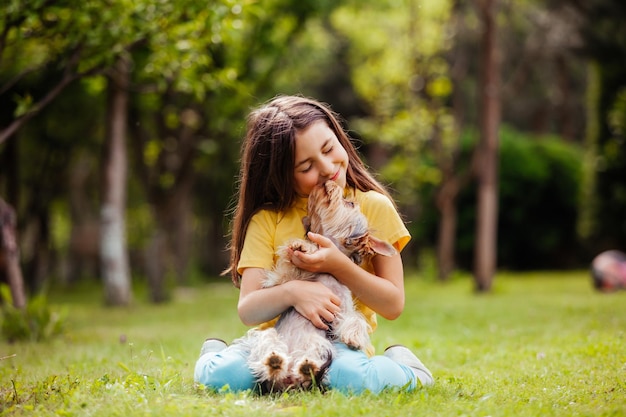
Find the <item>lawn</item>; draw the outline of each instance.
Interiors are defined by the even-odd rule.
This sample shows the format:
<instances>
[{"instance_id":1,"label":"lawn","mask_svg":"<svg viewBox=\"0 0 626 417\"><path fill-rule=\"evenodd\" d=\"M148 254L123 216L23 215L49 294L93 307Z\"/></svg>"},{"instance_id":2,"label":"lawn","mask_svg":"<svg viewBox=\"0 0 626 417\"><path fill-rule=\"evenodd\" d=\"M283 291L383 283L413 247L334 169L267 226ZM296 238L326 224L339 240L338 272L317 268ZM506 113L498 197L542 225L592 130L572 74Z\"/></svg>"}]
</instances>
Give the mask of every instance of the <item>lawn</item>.
<instances>
[{"instance_id":1,"label":"lawn","mask_svg":"<svg viewBox=\"0 0 626 417\"><path fill-rule=\"evenodd\" d=\"M391 391L378 395L345 396L335 392L293 393L264 397L248 393L210 393L193 383L193 366L204 337L212 336L230 340L245 332L235 313L237 290L227 283L211 284L177 291L173 302L162 305L148 305L139 298L131 308L113 309L102 307L98 292L82 290L51 296L50 300L55 310L68 310L67 334L45 343L0 344L0 415L75 416L254 416L259 415L306 416L626 416L626 293L598 294L592 290L587 272L560 273L502 274L497 276L492 294L474 295L469 277L458 277L446 285L407 275L407 304L403 316L392 322L381 319L372 340L380 353L389 344L402 343L412 348L435 375L437 385L410 393Z\"/></svg>"}]
</instances>

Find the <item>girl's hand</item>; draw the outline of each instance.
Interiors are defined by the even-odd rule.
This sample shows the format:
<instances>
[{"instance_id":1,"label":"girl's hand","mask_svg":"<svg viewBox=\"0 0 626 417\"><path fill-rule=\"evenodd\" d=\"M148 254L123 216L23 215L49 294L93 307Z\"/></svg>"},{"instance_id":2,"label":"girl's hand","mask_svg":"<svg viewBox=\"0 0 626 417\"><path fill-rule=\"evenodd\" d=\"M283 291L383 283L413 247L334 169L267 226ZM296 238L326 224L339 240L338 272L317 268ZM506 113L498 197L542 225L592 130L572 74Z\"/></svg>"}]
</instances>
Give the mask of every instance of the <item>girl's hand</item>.
<instances>
[{"instance_id":1,"label":"girl's hand","mask_svg":"<svg viewBox=\"0 0 626 417\"><path fill-rule=\"evenodd\" d=\"M297 312L309 320L314 326L323 330L328 330L328 324L334 320L335 316L340 310L340 306L341 300L327 287L323 284L318 282L300 281L291 281L283 285L290 286L290 291L293 298L293 306Z\"/></svg>"},{"instance_id":2,"label":"girl's hand","mask_svg":"<svg viewBox=\"0 0 626 417\"><path fill-rule=\"evenodd\" d=\"M392 320L398 317L404 309L405 300L404 289L404 278L402 260L399 253L389 256L374 256L371 261L375 273L370 273L354 263L333 244L331 240L315 233L308 233L309 239L319 245L319 250L311 254L294 251L291 257L292 263L298 267L313 272L322 272L330 274L350 289L354 297L358 298L362 303L388 320Z\"/></svg>"},{"instance_id":3,"label":"girl's hand","mask_svg":"<svg viewBox=\"0 0 626 417\"><path fill-rule=\"evenodd\" d=\"M266 272L260 268L247 268L243 271L238 306L238 313L243 323L248 326L255 326L273 319L291 307L311 322L315 326L323 330L328 330L328 323L332 322L340 309L341 300L327 287L323 283L316 282L293 280L280 285L267 288L262 287Z\"/></svg>"},{"instance_id":4,"label":"girl's hand","mask_svg":"<svg viewBox=\"0 0 626 417\"><path fill-rule=\"evenodd\" d=\"M331 240L320 234L309 232L307 235L310 240L319 245L319 250L314 253L306 253L295 251L291 254L291 261L295 266L308 271L318 273L318 272L331 273L343 262L347 261L351 262L334 244Z\"/></svg>"}]
</instances>

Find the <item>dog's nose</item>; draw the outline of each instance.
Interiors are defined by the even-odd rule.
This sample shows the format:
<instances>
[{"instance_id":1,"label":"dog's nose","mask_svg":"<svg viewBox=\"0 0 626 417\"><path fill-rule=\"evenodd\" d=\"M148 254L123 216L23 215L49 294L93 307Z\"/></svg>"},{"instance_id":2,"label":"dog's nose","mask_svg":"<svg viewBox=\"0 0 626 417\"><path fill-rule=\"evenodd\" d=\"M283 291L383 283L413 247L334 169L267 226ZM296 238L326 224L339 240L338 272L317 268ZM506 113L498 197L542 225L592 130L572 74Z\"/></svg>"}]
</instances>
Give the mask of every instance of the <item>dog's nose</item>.
<instances>
[{"instance_id":1,"label":"dog's nose","mask_svg":"<svg viewBox=\"0 0 626 417\"><path fill-rule=\"evenodd\" d=\"M326 192L326 194L330 194L335 188L339 187L339 186L335 181L329 180L324 183L324 189Z\"/></svg>"}]
</instances>

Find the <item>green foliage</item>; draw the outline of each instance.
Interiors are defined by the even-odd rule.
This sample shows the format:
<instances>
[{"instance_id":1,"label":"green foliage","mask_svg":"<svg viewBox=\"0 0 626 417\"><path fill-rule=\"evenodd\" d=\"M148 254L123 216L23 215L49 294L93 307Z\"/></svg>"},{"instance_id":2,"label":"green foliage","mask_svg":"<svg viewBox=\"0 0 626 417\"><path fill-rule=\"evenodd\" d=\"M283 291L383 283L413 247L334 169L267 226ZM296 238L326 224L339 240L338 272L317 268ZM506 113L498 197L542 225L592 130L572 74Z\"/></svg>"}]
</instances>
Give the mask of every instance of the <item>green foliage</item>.
<instances>
[{"instance_id":1,"label":"green foliage","mask_svg":"<svg viewBox=\"0 0 626 417\"><path fill-rule=\"evenodd\" d=\"M349 57L352 72L351 77L355 90L368 108L367 117L357 121L354 127L368 140L395 146L401 151L412 155L422 148L424 142L432 138L434 131L438 129L438 119L448 113L441 106L451 92L448 64L442 57L451 45L440 27L449 19L451 3L446 1L408 1L401 8L390 2L375 2L364 8L359 4L340 8L332 16L333 26L350 42ZM389 47L389 39L394 41L394 47Z\"/></svg>"},{"instance_id":2,"label":"green foliage","mask_svg":"<svg viewBox=\"0 0 626 417\"><path fill-rule=\"evenodd\" d=\"M60 2L11 0L8 6L0 9L0 26L7 37L0 47L0 125L4 127L35 108L40 100L65 76L80 78L80 82L72 83L49 105L19 131L19 149L15 159L16 175L6 181L15 180L20 193L19 217L24 225L43 219L51 219L53 250L66 249L72 226L97 222L98 208L100 145L106 132L105 119L106 85L112 73L111 64L121 55L132 61L131 110L129 116L129 159L134 165L129 176L127 233L131 249L142 249L154 229L164 227L154 215L167 205L167 199L192 182L198 186L194 224L198 224L196 238L218 240L213 246L223 248L227 221L223 215L232 193L246 111L265 97L276 94L273 79L279 71L287 48L305 27L304 23L310 15L322 14L336 6L331 2L308 2L275 0L262 2L223 0L209 2L145 0L115 0L110 2L65 0ZM214 255L215 270L223 269L223 258L219 250L199 251L203 257ZM30 268L38 251L25 249L25 262ZM46 220L40 231L45 236ZM60 206L66 209L64 214L55 208Z\"/></svg>"},{"instance_id":3,"label":"green foliage","mask_svg":"<svg viewBox=\"0 0 626 417\"><path fill-rule=\"evenodd\" d=\"M587 238L585 243L592 247L613 248L626 247L626 187L624 179L626 175L626 140L624 134L624 90L626 86L626 69L622 58L626 52L626 28L621 23L626 16L626 10L621 3L608 0L599 0L579 4L575 2L564 2L566 6L574 4L579 13L580 21L579 32L583 41L582 50L592 64L589 72L591 81L588 85L587 112L589 162L586 168L585 198L582 202L584 213L580 228Z\"/></svg>"},{"instance_id":4,"label":"green foliage","mask_svg":"<svg viewBox=\"0 0 626 417\"><path fill-rule=\"evenodd\" d=\"M213 272L223 268L223 249L228 219L223 216L233 192L246 110L276 93L302 93L316 95L325 87L326 99L341 111L348 91L349 125L365 143L364 152L380 150L385 166L374 166L385 182L391 184L412 228L434 225L431 191L441 181L441 162L455 152L459 136L450 110L452 94L451 63L463 68L463 60L454 54L456 46L467 47L470 70L461 82L469 89L475 88L475 41L480 28L474 13L466 12L458 23L454 8L468 7L449 1L314 1L284 0L252 1L218 0L213 2L144 0L115 0L104 2L92 0L35 1L8 0L6 7L0 8L0 28L7 37L0 55L0 84L6 87L0 103L1 125L6 127L12 118L27 114L64 73L89 76L67 88L40 117L20 131L19 170L21 214L29 207L38 208L38 219L52 218L53 243L67 242L71 230L68 216L60 214L63 209L97 218L97 162L103 134L105 90L110 64L121 54L133 60L129 146L133 146L134 160L144 164L148 173L132 170L129 187L128 233L131 249L141 249L157 224L155 204L180 190L182 173L190 167L194 170L193 228L200 242L196 256L211 257ZM502 35L516 38L509 44L521 45L534 21L527 16L544 11L533 2L505 6L515 27ZM90 177L82 187L88 203L78 208L57 201L69 201L68 183L81 152L88 153ZM620 170L607 172L615 179L602 194L609 212L619 219L625 194ZM623 162L623 142L618 134L600 148L607 153L598 161ZM550 253L557 240L572 240L563 235L548 232L556 227L549 225L544 237L529 245ZM610 125L619 133L622 128L623 97L611 97ZM470 225L459 238L466 249L471 245L471 209L464 203L462 221ZM530 194L528 202L514 202L509 212L513 218L530 211L526 204L536 204L537 195ZM530 165L524 181L535 182L550 169ZM532 82L533 88L543 96L555 96L552 82ZM529 108L524 100L510 100L505 108ZM512 75L524 73L515 69L519 60L505 57ZM468 117L476 111L469 99L462 103ZM545 76L551 72L534 65L534 71ZM506 181L508 193L522 194ZM35 224L33 218L22 218L23 225ZM512 233L508 230L500 237L506 241ZM562 196L569 208L571 194ZM503 254L520 250L503 247ZM45 207L55 207L51 217ZM37 252L28 247L27 256Z\"/></svg>"},{"instance_id":5,"label":"green foliage","mask_svg":"<svg viewBox=\"0 0 626 417\"><path fill-rule=\"evenodd\" d=\"M502 267L518 270L580 266L579 249L579 240L576 233L576 227L582 172L582 151L579 146L565 142L556 137L535 137L504 127L500 132L498 264ZM472 186L462 192L459 201L459 256L464 267L470 267L473 254L475 220L474 204L476 189ZM473 146L469 140L465 145L468 153Z\"/></svg>"},{"instance_id":6,"label":"green foliage","mask_svg":"<svg viewBox=\"0 0 626 417\"><path fill-rule=\"evenodd\" d=\"M26 94L22 97L16 94L14 97L16 103L16 107L14 115L15 117L19 117L27 113L30 109L33 103L32 95Z\"/></svg>"},{"instance_id":7,"label":"green foliage","mask_svg":"<svg viewBox=\"0 0 626 417\"><path fill-rule=\"evenodd\" d=\"M608 123L614 136L619 137L623 141L626 136L626 86L621 88L617 94L613 105L608 115ZM616 152L614 149L609 156L616 157Z\"/></svg>"},{"instance_id":8,"label":"green foliage","mask_svg":"<svg viewBox=\"0 0 626 417\"><path fill-rule=\"evenodd\" d=\"M402 8L393 2L369 2L365 8L361 2L352 2L335 10L331 19L332 25L348 44L346 53L351 73L350 78L356 93L366 112L350 119L350 126L371 149L366 149L365 157L375 161L385 161L383 166L374 166L385 183L390 184L402 212L412 219L422 219L422 207L434 205L431 197L420 193L424 188L439 185L442 177L442 166L455 154L459 139L457 123L453 118L450 103L453 88L450 67L447 57L452 47L451 36L445 32L451 18L453 3L448 1L410 1L402 2ZM411 225L413 236L418 232L415 225Z\"/></svg>"},{"instance_id":9,"label":"green foliage","mask_svg":"<svg viewBox=\"0 0 626 417\"><path fill-rule=\"evenodd\" d=\"M499 218L498 225L498 250L502 252L498 257L500 265L516 269L551 268L579 266L576 227L582 170L582 150L576 145L569 144L556 137L529 137L507 129L501 129Z\"/></svg>"},{"instance_id":10,"label":"green foliage","mask_svg":"<svg viewBox=\"0 0 626 417\"><path fill-rule=\"evenodd\" d=\"M412 348L436 376L435 386L409 393L391 391L376 395L349 396L333 392L290 393L263 397L249 393L209 393L193 382L193 367L202 341L207 335L231 340L246 331L236 318L237 291L229 283L214 284L179 293L173 304L156 306L137 303L130 311L102 308L97 294L63 294L53 300L72 307L72 330L65 337L38 344L0 344L0 352L8 352L0 360L0 414L15 416L61 416L65 415L116 416L268 416L378 416L399 417L418 415L463 416L617 416L626 413L626 386L622 377L626 348L626 304L621 293L609 295L593 292L587 271L549 274L500 274L495 281L493 294L477 296L471 292L471 277L460 275L445 286L409 273L406 282L407 301L404 314L392 322L381 319L372 339L379 353L389 344L402 343Z\"/></svg>"},{"instance_id":11,"label":"green foliage","mask_svg":"<svg viewBox=\"0 0 626 417\"><path fill-rule=\"evenodd\" d=\"M1 330L3 338L9 342L24 341L40 342L62 334L65 328L66 314L53 311L50 307L45 296L41 294L34 297L28 301L27 306L23 309L19 309L14 307L11 302L11 295L9 287L4 284L0 284L0 291L1 295L0 299L4 300L2 307L2 321Z\"/></svg>"}]
</instances>

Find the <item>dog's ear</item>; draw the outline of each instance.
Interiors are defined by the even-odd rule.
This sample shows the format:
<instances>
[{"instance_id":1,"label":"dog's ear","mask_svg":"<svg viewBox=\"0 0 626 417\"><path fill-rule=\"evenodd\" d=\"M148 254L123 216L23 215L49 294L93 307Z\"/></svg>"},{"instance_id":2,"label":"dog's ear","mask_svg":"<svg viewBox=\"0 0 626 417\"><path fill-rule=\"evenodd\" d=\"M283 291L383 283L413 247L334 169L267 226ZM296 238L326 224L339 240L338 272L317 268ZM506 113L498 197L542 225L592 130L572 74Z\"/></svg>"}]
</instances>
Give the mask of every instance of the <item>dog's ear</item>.
<instances>
[{"instance_id":1,"label":"dog's ear","mask_svg":"<svg viewBox=\"0 0 626 417\"><path fill-rule=\"evenodd\" d=\"M302 223L305 229L305 234L309 232L311 227L311 220L309 216L306 216L302 218Z\"/></svg>"},{"instance_id":2,"label":"dog's ear","mask_svg":"<svg viewBox=\"0 0 626 417\"><path fill-rule=\"evenodd\" d=\"M370 235L369 240L370 248L376 253L385 256L392 256L397 253L396 249L390 244L382 240L376 238Z\"/></svg>"}]
</instances>

